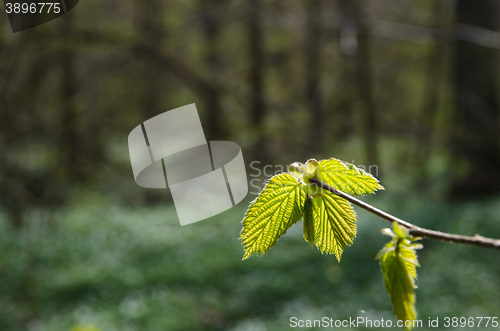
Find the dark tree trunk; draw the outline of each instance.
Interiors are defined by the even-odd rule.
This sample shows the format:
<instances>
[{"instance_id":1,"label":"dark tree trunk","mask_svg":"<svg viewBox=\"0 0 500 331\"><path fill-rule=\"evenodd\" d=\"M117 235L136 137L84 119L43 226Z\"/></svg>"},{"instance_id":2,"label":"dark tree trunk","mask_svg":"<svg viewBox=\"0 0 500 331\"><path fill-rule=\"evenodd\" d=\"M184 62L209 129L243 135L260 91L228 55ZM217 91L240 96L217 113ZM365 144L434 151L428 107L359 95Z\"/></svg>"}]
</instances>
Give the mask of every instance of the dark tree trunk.
<instances>
[{"instance_id":1,"label":"dark tree trunk","mask_svg":"<svg viewBox=\"0 0 500 331\"><path fill-rule=\"evenodd\" d=\"M162 6L159 0L135 0L135 25L138 32L139 41L138 43L137 54L141 68L141 78L144 82L138 85L142 87L140 98L139 97L141 110L144 115L144 119L148 119L162 113L161 104L161 98L162 94L160 80L158 73L151 64L148 57L149 53L161 47L163 40L163 33L161 21Z\"/></svg>"},{"instance_id":2,"label":"dark tree trunk","mask_svg":"<svg viewBox=\"0 0 500 331\"><path fill-rule=\"evenodd\" d=\"M249 0L250 8L249 7L248 25L249 48L250 62L250 74L249 78L250 88L250 109L252 129L257 137L254 149L254 158L263 161L269 158L268 154L265 135L265 128L263 127L266 108L264 93L264 66L265 68L264 48L261 12L262 0Z\"/></svg>"},{"instance_id":3,"label":"dark tree trunk","mask_svg":"<svg viewBox=\"0 0 500 331\"><path fill-rule=\"evenodd\" d=\"M160 66L164 66L164 62L160 64L152 62L155 58L161 57L161 52L165 39L166 35L162 20L165 6L167 5L167 1L155 0L134 0L135 27L137 31L138 40L135 50L135 57L138 59L140 83L137 85L139 89L139 106L145 120L149 119L169 110L163 107L163 99L168 100L168 89L164 88L168 80L168 76L163 74L164 70L158 70ZM163 192L154 190L145 190L144 195L145 203L154 204L164 200Z\"/></svg>"},{"instance_id":4,"label":"dark tree trunk","mask_svg":"<svg viewBox=\"0 0 500 331\"><path fill-rule=\"evenodd\" d=\"M356 68L356 77L359 96L362 107L362 128L365 146L365 154L367 165L378 165L378 134L376 112L373 97L373 90L372 73L370 49L370 40L368 34L368 29L362 19L362 14L363 8L361 3L356 3L356 8L358 15L361 19L359 22L358 47L356 58L357 63Z\"/></svg>"},{"instance_id":5,"label":"dark tree trunk","mask_svg":"<svg viewBox=\"0 0 500 331\"><path fill-rule=\"evenodd\" d=\"M207 76L212 86L212 90L205 94L205 109L208 121L207 132L208 139L223 139L226 135L225 129L223 125L223 116L221 106L218 80L221 74L220 71L222 67L220 59L221 52L220 47L221 22L220 17L221 9L226 0L201 0L200 4L203 11L202 17L203 21L202 25L206 40L206 55L205 59Z\"/></svg>"},{"instance_id":6,"label":"dark tree trunk","mask_svg":"<svg viewBox=\"0 0 500 331\"><path fill-rule=\"evenodd\" d=\"M320 74L321 63L320 59L321 49L321 19L322 7L321 0L308 0L307 7L307 21L305 45L305 54L306 85L305 89L307 102L310 113L310 130L306 144L307 150L309 154L321 151L324 129L324 117L323 108L321 103Z\"/></svg>"},{"instance_id":7,"label":"dark tree trunk","mask_svg":"<svg viewBox=\"0 0 500 331\"><path fill-rule=\"evenodd\" d=\"M80 179L81 172L79 170L78 157L80 150L78 133L76 104L75 100L77 89L75 61L76 55L72 45L73 25L73 15L70 13L61 18L62 30L61 28L62 49L60 53L61 78L60 85L61 111L61 139L60 144L62 161L61 163L64 167L65 173L72 179Z\"/></svg>"},{"instance_id":8,"label":"dark tree trunk","mask_svg":"<svg viewBox=\"0 0 500 331\"><path fill-rule=\"evenodd\" d=\"M368 28L365 21L365 9L367 2L360 0L342 0L342 7L346 14L351 17L350 24L353 24L352 30L354 43L348 47L343 45L354 59L355 67L354 71L356 88L361 112L361 126L365 152L365 162L369 165L378 165L378 133L376 111L373 96L373 89L371 59L370 48L370 39L368 33Z\"/></svg>"},{"instance_id":9,"label":"dark tree trunk","mask_svg":"<svg viewBox=\"0 0 500 331\"><path fill-rule=\"evenodd\" d=\"M456 129L453 139L453 146L458 164L466 164L466 175L457 179L451 191L451 196L470 196L489 193L500 190L500 179L499 110L496 95L497 90L496 85L497 51L480 46L466 41L458 40L455 46L455 77ZM479 0L475 1L463 0L458 0L456 4L457 23L472 25L492 30L496 29L496 22L498 10L498 2L494 0Z\"/></svg>"},{"instance_id":10,"label":"dark tree trunk","mask_svg":"<svg viewBox=\"0 0 500 331\"><path fill-rule=\"evenodd\" d=\"M339 8L335 8L335 14L339 12L338 27L338 40L335 42L340 42L341 54L342 52L340 72L338 80L335 86L336 91L334 95L332 109L335 113L334 120L336 122L333 140L340 141L352 136L355 132L354 103L355 95L355 65L352 58L357 50L357 39L356 24L349 7L350 3L345 0L339 0L335 5Z\"/></svg>"},{"instance_id":11,"label":"dark tree trunk","mask_svg":"<svg viewBox=\"0 0 500 331\"><path fill-rule=\"evenodd\" d=\"M437 43L440 40L436 38L436 45L433 46L428 56L426 66L426 74L424 91L422 108L417 119L417 145L414 152L414 164L416 168L418 182L422 188L428 183L426 180L428 176L427 166L432 146L436 116L439 104L439 101L443 63L445 53L443 47ZM432 21L431 26L436 29L442 28L442 23L443 5L442 0L433 0Z\"/></svg>"}]
</instances>

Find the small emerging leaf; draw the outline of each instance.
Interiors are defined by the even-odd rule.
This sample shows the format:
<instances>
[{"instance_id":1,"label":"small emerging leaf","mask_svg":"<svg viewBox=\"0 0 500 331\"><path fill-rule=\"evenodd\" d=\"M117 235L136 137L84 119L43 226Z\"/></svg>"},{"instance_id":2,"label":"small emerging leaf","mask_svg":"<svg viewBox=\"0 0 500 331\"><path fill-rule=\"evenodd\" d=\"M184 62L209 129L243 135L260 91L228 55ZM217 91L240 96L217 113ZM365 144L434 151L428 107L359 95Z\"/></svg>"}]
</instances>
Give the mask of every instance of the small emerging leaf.
<instances>
[{"instance_id":1,"label":"small emerging leaf","mask_svg":"<svg viewBox=\"0 0 500 331\"><path fill-rule=\"evenodd\" d=\"M306 169L306 173L312 175L310 176L315 176L319 175L319 162L315 159L309 159L306 163L305 165Z\"/></svg>"},{"instance_id":2,"label":"small emerging leaf","mask_svg":"<svg viewBox=\"0 0 500 331\"><path fill-rule=\"evenodd\" d=\"M318 179L334 188L351 195L364 195L373 193L378 190L382 190L384 189L379 183L377 179L370 174L352 164L347 163L334 158L327 160L323 160L319 162L319 166L320 166Z\"/></svg>"},{"instance_id":3,"label":"small emerging leaf","mask_svg":"<svg viewBox=\"0 0 500 331\"><path fill-rule=\"evenodd\" d=\"M295 178L298 180L302 180L302 177L305 172L306 172L306 168L304 164L300 162L294 162L288 166L289 173Z\"/></svg>"},{"instance_id":4,"label":"small emerging leaf","mask_svg":"<svg viewBox=\"0 0 500 331\"><path fill-rule=\"evenodd\" d=\"M397 238L397 235L389 228L385 228L381 230L381 233L385 235L391 236L393 238Z\"/></svg>"},{"instance_id":5,"label":"small emerging leaf","mask_svg":"<svg viewBox=\"0 0 500 331\"><path fill-rule=\"evenodd\" d=\"M407 229L399 225L398 223L394 222L393 225L393 232L397 237L398 238L403 240L408 238L410 236Z\"/></svg>"},{"instance_id":6,"label":"small emerging leaf","mask_svg":"<svg viewBox=\"0 0 500 331\"><path fill-rule=\"evenodd\" d=\"M394 232L392 232L393 240L385 245L383 249L378 253L376 258L380 260L381 268L387 293L389 294L394 308L394 313L398 319L403 321L412 320L416 320L417 314L415 307L415 298L414 289L416 288L415 281L417 278L416 267L419 266L415 249L419 249L423 246L419 244L412 244L409 237L400 237L403 233L407 233L407 230L401 227L397 223L393 223ZM405 328L408 330L412 328Z\"/></svg>"},{"instance_id":7,"label":"small emerging leaf","mask_svg":"<svg viewBox=\"0 0 500 331\"><path fill-rule=\"evenodd\" d=\"M243 243L245 251L243 259L247 258L254 253L263 253L267 251L276 244L278 239L295 223L300 220L304 213L303 206L304 206L305 192L300 186L299 182L289 174L283 173L271 178L257 198L251 203L242 222L243 228L240 237Z\"/></svg>"},{"instance_id":8,"label":"small emerging leaf","mask_svg":"<svg viewBox=\"0 0 500 331\"><path fill-rule=\"evenodd\" d=\"M319 177L319 172L320 168L318 160L313 159L309 159L305 165L299 162L294 162L288 166L289 173L295 178L302 184L306 186L307 190L307 196L314 199L322 197L324 193L324 189L314 184L310 183L310 179L314 177Z\"/></svg>"},{"instance_id":9,"label":"small emerging leaf","mask_svg":"<svg viewBox=\"0 0 500 331\"><path fill-rule=\"evenodd\" d=\"M307 186L307 191L308 197L315 199L321 198L324 194L324 189L312 183L310 183L310 179L314 177L319 177L320 171L320 167L318 161L314 159L310 159L305 163L306 171L303 177L303 181Z\"/></svg>"}]
</instances>

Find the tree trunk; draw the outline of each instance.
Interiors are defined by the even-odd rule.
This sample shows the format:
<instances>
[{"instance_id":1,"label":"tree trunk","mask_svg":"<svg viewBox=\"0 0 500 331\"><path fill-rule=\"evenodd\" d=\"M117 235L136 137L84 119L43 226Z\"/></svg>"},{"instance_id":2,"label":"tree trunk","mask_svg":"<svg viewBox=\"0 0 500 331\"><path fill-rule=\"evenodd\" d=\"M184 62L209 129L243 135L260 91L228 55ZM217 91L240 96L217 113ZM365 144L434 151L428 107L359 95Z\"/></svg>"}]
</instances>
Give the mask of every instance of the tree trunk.
<instances>
[{"instance_id":1,"label":"tree trunk","mask_svg":"<svg viewBox=\"0 0 500 331\"><path fill-rule=\"evenodd\" d=\"M332 109L335 111L335 132L333 138L336 141L342 141L354 135L355 129L354 102L356 98L355 93L355 66L353 57L357 50L357 38L356 25L349 6L349 1L341 0L334 4L339 8L334 12L339 12L338 27L338 38L337 42L340 42L341 58L340 74L335 88L336 92L333 101Z\"/></svg>"},{"instance_id":2,"label":"tree trunk","mask_svg":"<svg viewBox=\"0 0 500 331\"><path fill-rule=\"evenodd\" d=\"M443 46L437 44L433 46L427 59L427 67L422 108L417 120L417 144L414 153L413 162L416 168L418 182L420 186L425 185L428 174L427 168L429 156L432 149L432 142L434 134L434 129L437 111L439 105L439 101L441 78L444 56L444 51ZM432 21L431 27L437 29L442 27L441 17L443 13L442 0L433 0ZM436 42L440 41L436 37Z\"/></svg>"},{"instance_id":3,"label":"tree trunk","mask_svg":"<svg viewBox=\"0 0 500 331\"><path fill-rule=\"evenodd\" d=\"M370 49L370 40L368 34L368 29L362 20L362 13L360 16L361 20L359 24L358 43L358 50L356 56L357 65L356 68L356 74L357 84L360 101L362 105L362 128L365 145L365 154L367 165L378 165L378 136L376 112L373 97L373 92L372 73ZM357 9L359 14L362 10L362 5L357 2Z\"/></svg>"},{"instance_id":4,"label":"tree trunk","mask_svg":"<svg viewBox=\"0 0 500 331\"><path fill-rule=\"evenodd\" d=\"M353 18L352 23L354 25L352 29L356 39L349 51L354 58L355 66L355 76L356 86L361 112L361 127L365 153L365 162L369 165L378 165L378 134L376 112L373 97L373 90L371 60L370 49L370 40L368 34L368 28L365 22L364 8L367 2L360 0L342 0L342 5L347 14Z\"/></svg>"},{"instance_id":5,"label":"tree trunk","mask_svg":"<svg viewBox=\"0 0 500 331\"><path fill-rule=\"evenodd\" d=\"M73 13L69 13L61 17L62 30L61 28L62 49L60 52L60 58L59 62L61 67L60 95L61 101L61 137L60 146L62 162L65 172L71 180L80 179L81 173L79 170L78 158L80 150L77 123L77 112L75 99L77 90L75 63L76 56L75 51L72 45L73 25Z\"/></svg>"},{"instance_id":6,"label":"tree trunk","mask_svg":"<svg viewBox=\"0 0 500 331\"><path fill-rule=\"evenodd\" d=\"M452 196L472 196L489 193L500 190L500 179L499 112L498 103L496 97L496 72L497 62L496 55L497 51L475 44L466 41L458 40L455 46L455 85L456 129L453 139L455 156L458 163L466 166L465 175L456 180L450 192ZM498 9L498 3L494 0L479 0L475 1L463 0L458 0L456 4L457 23L473 25L495 31Z\"/></svg>"},{"instance_id":7,"label":"tree trunk","mask_svg":"<svg viewBox=\"0 0 500 331\"><path fill-rule=\"evenodd\" d=\"M150 0L146 1L140 0L135 0L135 25L138 32L138 42L137 55L141 66L140 71L142 78L142 82L137 86L141 87L140 104L141 110L144 115L144 119L148 119L162 113L161 104L161 99L162 93L160 81L160 77L158 77L158 73L151 64L147 56L152 48L155 50L162 46L163 38L163 34L161 20L162 7L159 0Z\"/></svg>"},{"instance_id":8,"label":"tree trunk","mask_svg":"<svg viewBox=\"0 0 500 331\"><path fill-rule=\"evenodd\" d=\"M307 151L309 154L321 151L324 129L324 115L321 101L320 76L320 70L321 64L320 60L321 48L321 17L322 7L321 0L308 0L307 5L307 21L305 45L304 49L305 53L306 85L306 98L309 110L311 114L310 121L310 130L306 145Z\"/></svg>"},{"instance_id":9,"label":"tree trunk","mask_svg":"<svg viewBox=\"0 0 500 331\"><path fill-rule=\"evenodd\" d=\"M252 129L257 137L254 149L254 158L258 160L264 161L269 158L265 137L264 118L266 107L264 93L264 66L265 68L264 48L261 17L261 9L262 1L258 0L250 0L249 3L250 4L248 20L249 53L250 57L250 74L249 78L250 88L250 109Z\"/></svg>"},{"instance_id":10,"label":"tree trunk","mask_svg":"<svg viewBox=\"0 0 500 331\"><path fill-rule=\"evenodd\" d=\"M220 59L220 17L220 10L226 1L224 0L201 0L200 4L203 11L202 16L203 21L202 25L206 40L206 45L205 49L207 53L205 59L207 76L212 86L212 90L204 95L205 103L205 108L208 120L207 131L208 139L212 139L216 140L225 138L226 131L223 125L223 116L221 106L218 80L220 76L220 71L222 67Z\"/></svg>"}]
</instances>

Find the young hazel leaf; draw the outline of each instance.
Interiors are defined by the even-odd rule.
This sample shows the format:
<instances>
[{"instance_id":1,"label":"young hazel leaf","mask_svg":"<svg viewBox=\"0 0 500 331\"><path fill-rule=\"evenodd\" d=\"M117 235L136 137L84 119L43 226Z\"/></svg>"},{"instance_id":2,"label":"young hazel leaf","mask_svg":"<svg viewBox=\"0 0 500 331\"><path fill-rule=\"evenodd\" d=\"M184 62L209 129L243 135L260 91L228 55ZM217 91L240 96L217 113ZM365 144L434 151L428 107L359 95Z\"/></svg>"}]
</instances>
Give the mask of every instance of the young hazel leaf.
<instances>
[{"instance_id":1,"label":"young hazel leaf","mask_svg":"<svg viewBox=\"0 0 500 331\"><path fill-rule=\"evenodd\" d=\"M303 217L304 239L312 245L314 244L322 253L335 254L336 258L340 261L344 248L351 245L356 235L356 217L351 205L347 200L330 193L310 181L311 178L316 178L337 189L352 195L358 195L369 194L383 188L373 176L351 164L332 158L333 159L318 161L310 158L306 163L294 162L289 167L289 174L281 174L272 178L257 198L251 203L243 221L243 229L240 236L245 250L244 259L255 253L264 253L277 243L278 239L295 223Z\"/></svg>"},{"instance_id":2,"label":"young hazel leaf","mask_svg":"<svg viewBox=\"0 0 500 331\"><path fill-rule=\"evenodd\" d=\"M417 277L416 267L419 266L415 249L419 249L423 246L414 244L407 238L402 238L395 236L393 240L385 245L383 249L377 254L377 258L380 259L381 268L387 293L389 294L394 308L394 313L398 319L403 321L412 320L416 320L417 315L415 307L415 298L414 289L416 288L415 281ZM401 228L394 222L394 233L402 233ZM407 326L406 330L412 329Z\"/></svg>"},{"instance_id":3,"label":"young hazel leaf","mask_svg":"<svg viewBox=\"0 0 500 331\"><path fill-rule=\"evenodd\" d=\"M271 178L257 198L251 203L242 222L243 228L240 237L244 246L245 251L243 260L255 253L264 253L276 244L278 240L291 226L302 218L304 211L304 205L306 193L297 180L289 174L283 173Z\"/></svg>"},{"instance_id":4,"label":"young hazel leaf","mask_svg":"<svg viewBox=\"0 0 500 331\"><path fill-rule=\"evenodd\" d=\"M311 247L312 246L314 245L315 235L315 227L312 208L312 199L308 197L307 196L305 203L304 209L303 226L303 235L305 240L310 243Z\"/></svg>"},{"instance_id":5,"label":"young hazel leaf","mask_svg":"<svg viewBox=\"0 0 500 331\"><path fill-rule=\"evenodd\" d=\"M315 235L314 242L318 249L323 253L330 254L334 254L339 262L341 258L344 248L351 245L356 235L356 215L351 205L347 200L332 194L324 194L321 198L315 199L311 199L312 214L315 226L314 231Z\"/></svg>"},{"instance_id":6,"label":"young hazel leaf","mask_svg":"<svg viewBox=\"0 0 500 331\"><path fill-rule=\"evenodd\" d=\"M387 293L390 295L394 309L394 313L398 319L404 321L416 319L414 285L414 280L413 276L408 269L408 265L400 255L394 250L381 257L381 266Z\"/></svg>"},{"instance_id":7,"label":"young hazel leaf","mask_svg":"<svg viewBox=\"0 0 500 331\"><path fill-rule=\"evenodd\" d=\"M352 164L347 163L334 158L327 160L323 160L319 162L319 166L320 166L318 179L334 188L351 195L364 195L373 193L378 190L382 190L384 189L379 183L377 179L370 174Z\"/></svg>"}]
</instances>

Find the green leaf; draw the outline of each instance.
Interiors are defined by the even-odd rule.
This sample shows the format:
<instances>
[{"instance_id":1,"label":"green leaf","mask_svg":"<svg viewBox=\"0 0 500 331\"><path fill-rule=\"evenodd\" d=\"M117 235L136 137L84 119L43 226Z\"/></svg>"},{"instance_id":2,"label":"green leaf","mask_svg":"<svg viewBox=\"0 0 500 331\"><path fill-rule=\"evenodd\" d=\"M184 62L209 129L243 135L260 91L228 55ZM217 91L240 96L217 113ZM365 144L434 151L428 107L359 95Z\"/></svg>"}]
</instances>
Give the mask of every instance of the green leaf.
<instances>
[{"instance_id":1,"label":"green leaf","mask_svg":"<svg viewBox=\"0 0 500 331\"><path fill-rule=\"evenodd\" d=\"M315 237L315 227L312 208L312 199L308 197L307 196L305 203L304 210L303 227L304 239L308 242L309 242L311 246L313 246Z\"/></svg>"},{"instance_id":2,"label":"green leaf","mask_svg":"<svg viewBox=\"0 0 500 331\"><path fill-rule=\"evenodd\" d=\"M330 254L334 254L339 262L341 258L344 248L351 245L356 235L356 216L351 204L346 200L328 192L320 198L316 199L311 199L312 214L315 226L314 231L315 235L314 242L318 249L323 253Z\"/></svg>"},{"instance_id":3,"label":"green leaf","mask_svg":"<svg viewBox=\"0 0 500 331\"><path fill-rule=\"evenodd\" d=\"M344 162L334 158L327 160L323 160L319 162L319 166L320 166L318 179L334 188L351 195L362 195L374 193L378 190L382 190L384 189L379 183L377 179L370 174L352 164Z\"/></svg>"},{"instance_id":4,"label":"green leaf","mask_svg":"<svg viewBox=\"0 0 500 331\"><path fill-rule=\"evenodd\" d=\"M389 294L394 308L394 313L398 319L403 321L410 320L416 320L417 314L415 307L415 298L414 289L416 288L415 281L417 278L416 268L419 264L417 258L416 249L422 248L422 245L412 243L409 237L405 238L394 236L393 240L385 245L383 249L377 254L377 258L380 259L381 268L387 293ZM405 232L403 228L394 223L394 233L400 235Z\"/></svg>"},{"instance_id":5,"label":"green leaf","mask_svg":"<svg viewBox=\"0 0 500 331\"><path fill-rule=\"evenodd\" d=\"M413 277L407 268L407 264L394 249L390 252L385 254L381 259L381 267L387 292L390 296L394 309L394 313L398 319L404 321L417 319L416 318L414 287L414 281Z\"/></svg>"},{"instance_id":6,"label":"green leaf","mask_svg":"<svg viewBox=\"0 0 500 331\"><path fill-rule=\"evenodd\" d=\"M317 178L322 181L337 189L353 195L369 194L383 188L372 175L350 164L333 158L328 160L319 161L310 158L306 163L294 162L289 167L289 174L282 174L272 178L258 197L251 203L243 221L244 226L240 236L245 250L244 259L255 253L264 253L276 244L278 239L295 223L303 216L304 239L319 249L322 253L335 254L336 258L340 261L344 248L351 245L356 235L356 219L354 211L349 202L337 196L310 182L310 178Z\"/></svg>"},{"instance_id":7,"label":"green leaf","mask_svg":"<svg viewBox=\"0 0 500 331\"><path fill-rule=\"evenodd\" d=\"M300 220L304 212L304 205L306 193L297 180L289 174L283 173L271 178L257 198L251 203L242 222L243 228L240 237L244 246L245 251L243 260L255 253L264 253L276 244L279 238L295 223Z\"/></svg>"}]
</instances>

